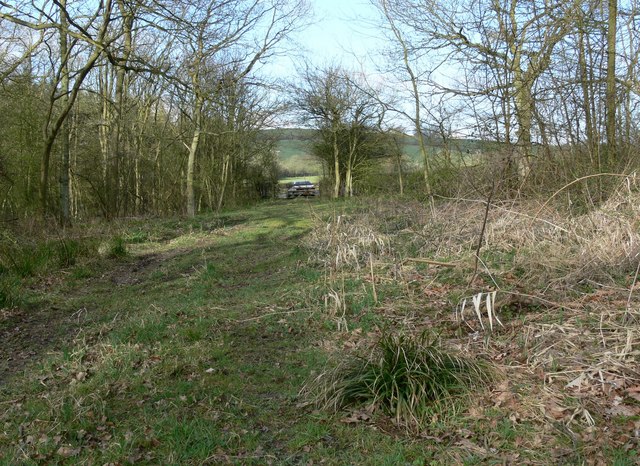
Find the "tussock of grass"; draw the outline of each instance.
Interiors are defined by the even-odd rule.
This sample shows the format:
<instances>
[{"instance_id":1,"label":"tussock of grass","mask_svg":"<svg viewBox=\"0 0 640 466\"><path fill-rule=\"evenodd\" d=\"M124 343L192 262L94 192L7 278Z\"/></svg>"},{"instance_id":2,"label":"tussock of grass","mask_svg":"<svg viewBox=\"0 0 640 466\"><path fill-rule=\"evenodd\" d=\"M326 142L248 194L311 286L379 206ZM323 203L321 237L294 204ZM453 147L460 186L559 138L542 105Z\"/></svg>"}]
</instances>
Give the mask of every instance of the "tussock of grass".
<instances>
[{"instance_id":1,"label":"tussock of grass","mask_svg":"<svg viewBox=\"0 0 640 466\"><path fill-rule=\"evenodd\" d=\"M363 405L381 409L399 424L411 426L422 426L436 413L454 413L461 400L470 390L486 386L491 378L491 372L485 364L457 355L443 346L437 339L424 335L417 337L405 335L385 335L379 341L371 354L366 357L356 357L321 375L303 390L303 394L310 397L315 404L325 409L339 410L348 407Z\"/></svg>"},{"instance_id":2,"label":"tussock of grass","mask_svg":"<svg viewBox=\"0 0 640 466\"><path fill-rule=\"evenodd\" d=\"M633 272L640 259L640 193L638 187L625 184L604 203L585 213L573 217L562 205L555 207L534 201L508 202L494 202L490 209L482 248L483 270L499 278L502 273L518 276L520 287L531 292L539 291L564 295L577 289L586 282L612 285ZM391 243L391 247L402 255L471 264L476 249L479 231L486 206L484 200L448 200L429 212L424 206L422 216L414 212L413 219ZM376 216L367 212L368 217Z\"/></svg>"},{"instance_id":3,"label":"tussock of grass","mask_svg":"<svg viewBox=\"0 0 640 466\"><path fill-rule=\"evenodd\" d=\"M119 258L124 257L128 255L128 251L126 241L122 236L116 235L109 240L102 243L99 248L99 252L102 256L114 258Z\"/></svg>"},{"instance_id":4,"label":"tussock of grass","mask_svg":"<svg viewBox=\"0 0 640 466\"><path fill-rule=\"evenodd\" d=\"M365 220L339 215L312 231L307 243L313 257L321 263L333 270L350 270L364 268L372 256L383 256L391 253L390 241L387 236L377 231Z\"/></svg>"}]
</instances>

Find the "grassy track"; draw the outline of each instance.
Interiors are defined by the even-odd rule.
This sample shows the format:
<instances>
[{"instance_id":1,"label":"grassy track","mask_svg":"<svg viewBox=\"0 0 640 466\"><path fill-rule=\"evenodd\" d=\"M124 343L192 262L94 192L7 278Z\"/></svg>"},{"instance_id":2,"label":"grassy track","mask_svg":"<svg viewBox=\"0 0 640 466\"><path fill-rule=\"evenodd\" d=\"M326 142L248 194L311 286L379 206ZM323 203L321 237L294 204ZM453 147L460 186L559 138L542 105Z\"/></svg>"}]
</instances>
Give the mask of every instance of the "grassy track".
<instances>
[{"instance_id":1,"label":"grassy track","mask_svg":"<svg viewBox=\"0 0 640 466\"><path fill-rule=\"evenodd\" d=\"M88 239L107 242L113 253L82 260L62 270L48 269L24 280L25 295L16 307L0 309L0 464L417 464L637 464L640 433L637 295L630 293L637 280L637 265L603 261L596 271L610 273L616 289L586 289L578 272L597 277L578 261L588 255L580 253L553 258L534 234L514 263L513 234L523 217L512 211L505 228L505 212L493 212L487 231L492 240L482 251L484 269L468 288L478 224L484 205L441 204L435 212L416 202L368 199L339 202L300 199L267 203L251 209L190 220L132 220L111 227L118 234ZM432 375L444 356L414 359L410 335L436 336L442 343L434 347L490 364L486 383L472 385L470 398L450 398L442 411L425 410L424 424L397 423L390 411L398 399L420 400L424 390L408 391L403 386L389 398L378 397L375 411L362 404L336 414L314 409L300 393L311 394L320 373L330 373L343 362L369 360L369 369L392 367L356 386L361 394L373 386L400 386L406 367ZM472 315L470 295L487 297L496 286L503 325L487 331L491 316ZM387 351L385 360L371 349L384 333L397 335L387 342L404 341L400 352ZM619 238L616 227L631 232L624 209L616 214L622 227L603 220L601 238ZM557 270L563 280L552 295L545 275ZM565 251L566 237L554 235L558 251ZM460 300L467 299L466 321L461 321ZM545 226L533 230L548 244ZM568 220L565 228L579 228L581 219ZM618 257L615 241L604 258ZM631 210L638 202L615 203ZM426 382L451 380L430 375ZM118 254L124 242L129 254Z\"/></svg>"},{"instance_id":2,"label":"grassy track","mask_svg":"<svg viewBox=\"0 0 640 466\"><path fill-rule=\"evenodd\" d=\"M128 462L158 464L302 464L324 460L330 464L394 464L426 460L429 456L425 445L397 440L369 425L347 425L325 414L298 407L297 392L312 372L321 370L326 357L317 344L328 330L313 292L320 273L307 265L300 243L311 227L311 210L321 215L335 208L323 203L292 202L269 205L216 218L202 217L190 222L135 223L128 225L129 237L136 239L127 258L79 265L61 274L44 289L34 291L31 313L36 320L55 308L60 316L48 324L52 333L68 335L35 347L30 363L14 369L0 389L0 463L120 464Z\"/></svg>"}]
</instances>

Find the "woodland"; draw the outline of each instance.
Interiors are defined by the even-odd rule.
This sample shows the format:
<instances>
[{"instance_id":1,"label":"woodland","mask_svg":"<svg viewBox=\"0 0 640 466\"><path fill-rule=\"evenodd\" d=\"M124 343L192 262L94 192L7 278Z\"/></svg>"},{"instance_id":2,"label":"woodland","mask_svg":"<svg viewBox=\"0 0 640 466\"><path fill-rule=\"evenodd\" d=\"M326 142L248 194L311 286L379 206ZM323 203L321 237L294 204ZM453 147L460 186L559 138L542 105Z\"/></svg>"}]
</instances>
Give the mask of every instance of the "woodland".
<instances>
[{"instance_id":1,"label":"woodland","mask_svg":"<svg viewBox=\"0 0 640 466\"><path fill-rule=\"evenodd\" d=\"M353 23L381 44L366 57L322 62L304 54L297 39L317 18L308 0L0 0L0 464L499 464L638 464L640 445L640 125L640 4L635 0L366 0L372 16ZM285 199L288 182L313 178L320 195L306 199ZM276 74L284 59L291 63L291 72Z\"/></svg>"}]
</instances>

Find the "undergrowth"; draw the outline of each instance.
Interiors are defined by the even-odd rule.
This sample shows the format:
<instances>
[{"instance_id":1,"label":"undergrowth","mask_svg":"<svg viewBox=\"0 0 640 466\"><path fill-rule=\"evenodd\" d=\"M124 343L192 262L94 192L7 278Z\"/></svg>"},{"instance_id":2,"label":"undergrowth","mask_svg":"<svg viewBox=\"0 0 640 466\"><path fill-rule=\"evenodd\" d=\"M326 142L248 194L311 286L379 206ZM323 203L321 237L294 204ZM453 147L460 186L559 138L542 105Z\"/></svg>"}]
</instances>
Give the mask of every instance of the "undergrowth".
<instances>
[{"instance_id":1,"label":"undergrowth","mask_svg":"<svg viewBox=\"0 0 640 466\"><path fill-rule=\"evenodd\" d=\"M398 425L421 428L433 419L451 416L459 413L470 390L484 388L492 379L492 373L487 364L455 354L452 349L444 347L438 338L425 333L419 336L386 334L379 340L370 354L366 356L351 356L334 369L321 374L302 391L315 405L336 411L344 408L365 406L371 410L380 409L395 420Z\"/></svg>"},{"instance_id":2,"label":"undergrowth","mask_svg":"<svg viewBox=\"0 0 640 466\"><path fill-rule=\"evenodd\" d=\"M36 235L29 235L15 231L5 231L0 238L0 308L19 306L24 301L25 287L34 282L63 270L70 270L72 274L84 271L84 264L101 261L106 258L121 259L128 255L127 240L118 234L106 233L95 231L80 235L76 232L69 234L48 235L43 233Z\"/></svg>"},{"instance_id":3,"label":"undergrowth","mask_svg":"<svg viewBox=\"0 0 640 466\"><path fill-rule=\"evenodd\" d=\"M514 430L526 425L535 441L527 448L556 448L559 455L553 458L590 458L607 463L608 458L596 449L611 444L619 451L632 451L639 446L640 412L639 398L640 326L640 185L631 175L605 198L576 210L569 196L556 194L546 199L493 200L489 206L483 198L442 199L430 205L404 199L355 201L347 216L318 219L318 227L307 243L312 263L323 265L325 276L325 315L337 322L336 344L326 347L342 360L335 368L309 381L303 393L316 405L334 412L356 407L384 412L399 426L423 426L431 419L444 420L443 411L457 414L445 421L447 432L460 427L462 420L481 426L487 420L496 425L506 416ZM471 366L464 366L477 380L450 378L447 372L425 372L423 367L439 367L431 361L448 361L447 357L422 351L434 341L420 342L425 329L440 335L439 349L467 361L489 361L484 368L497 366L492 373L507 373L510 377L496 385ZM485 461L492 453L465 439L464 443ZM477 404L465 407L463 392L473 386ZM424 380L435 380L453 381L451 396L445 384L432 386ZM519 441L505 429L504 437L496 440L510 445ZM355 301L367 304L357 314L350 311ZM379 329L389 327L394 330L382 337ZM353 282L363 283L359 288L343 286ZM562 436L549 435L561 426ZM379 341L370 354L371 341ZM365 329L364 321L377 323ZM443 394L444 405L435 394Z\"/></svg>"}]
</instances>

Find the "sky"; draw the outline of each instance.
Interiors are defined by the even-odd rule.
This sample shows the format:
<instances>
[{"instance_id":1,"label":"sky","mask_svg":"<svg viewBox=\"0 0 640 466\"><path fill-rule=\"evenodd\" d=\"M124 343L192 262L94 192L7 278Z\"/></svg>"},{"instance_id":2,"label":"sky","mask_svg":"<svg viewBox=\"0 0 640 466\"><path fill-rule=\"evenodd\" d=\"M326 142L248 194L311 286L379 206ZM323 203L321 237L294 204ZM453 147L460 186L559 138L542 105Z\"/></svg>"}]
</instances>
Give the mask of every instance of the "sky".
<instances>
[{"instance_id":1,"label":"sky","mask_svg":"<svg viewBox=\"0 0 640 466\"><path fill-rule=\"evenodd\" d=\"M376 11L368 0L311 0L314 12L314 23L296 34L294 39L299 45L297 49L298 53L293 53L286 57L281 57L272 64L269 71L281 77L285 77L295 72L295 63L306 57L314 64L319 65L331 63L341 64L348 68L359 68L359 61L370 53L375 52L378 42L367 25L376 18Z\"/></svg>"}]
</instances>

